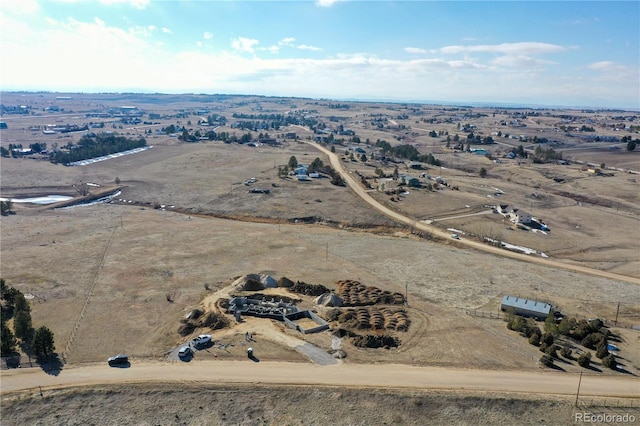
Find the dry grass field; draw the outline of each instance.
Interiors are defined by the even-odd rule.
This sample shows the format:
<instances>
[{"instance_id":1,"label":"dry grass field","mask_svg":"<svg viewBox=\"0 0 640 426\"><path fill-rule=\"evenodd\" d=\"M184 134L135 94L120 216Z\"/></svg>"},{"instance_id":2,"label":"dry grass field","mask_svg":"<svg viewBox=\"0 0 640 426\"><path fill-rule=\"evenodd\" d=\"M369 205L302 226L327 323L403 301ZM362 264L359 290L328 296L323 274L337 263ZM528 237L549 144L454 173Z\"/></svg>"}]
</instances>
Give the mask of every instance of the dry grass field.
<instances>
[{"instance_id":1,"label":"dry grass field","mask_svg":"<svg viewBox=\"0 0 640 426\"><path fill-rule=\"evenodd\" d=\"M95 362L122 351L134 358L163 358L170 350L186 340L176 333L181 319L207 297L245 273L264 273L334 288L336 281L349 279L408 296L409 331L396 333L402 344L395 349L361 349L344 339L342 345L348 363L392 363L498 369L537 369L541 353L498 320L467 315L465 310L499 311L500 296L510 294L550 301L572 316L614 319L620 301L619 322L626 327L640 323L640 292L635 284L558 270L456 247L453 243L416 235L374 210L346 188L332 185L327 177L304 182L277 177L278 166L286 165L292 155L307 165L317 157L328 162L312 145L287 138L279 147L250 147L213 141L189 144L155 133L146 137L151 150L86 166L68 167L28 158L1 158L0 196L13 198L54 194L78 196L71 185L86 182L112 187L117 177L122 192L112 203L57 209L14 203L15 214L1 217L1 276L11 285L32 296L33 325L45 324L55 332L57 349L68 363ZM404 138L426 152L433 152L446 166L419 171L444 177L451 186L435 191L411 188L398 202L379 191L370 191L377 200L419 220L462 231L464 237L487 236L541 251L551 258L640 278L638 251L640 205L638 175L613 169L610 177L589 175L578 165L535 164L506 160L498 164L475 154L445 152L443 137L435 144L424 130L439 126L417 121L421 118L398 119L402 106L357 104L351 111L330 110L311 100L229 99L208 105L210 111L231 117L231 112L257 113L257 104L263 112L284 113L295 103L317 115L341 120L363 139L392 141L406 130L373 128L364 117L375 113L414 128ZM467 396L389 394L343 390L282 390L291 407L313 398L316 392L347 412L363 402L372 406L402 400L398 409L385 414L386 424L424 424L419 419L429 415L434 424L450 424L451 417L437 417L436 412L460 413L453 424L467 424L476 415L487 415L485 425L499 422L560 424L572 414L567 406L551 400L528 402L490 397L478 414ZM9 129L2 131L1 144L56 141L60 146L80 136L42 135L27 128L59 120L77 123L88 121L81 111L104 105L132 104L130 100L91 98L86 94L58 115L6 116ZM261 401L249 415L227 400L237 389L222 389L216 403L229 405L226 418L210 422L196 409L180 419L191 424L240 423L261 417L265 423L295 424L304 407L283 418L266 390L233 398L257 398ZM332 342L328 334L303 336L277 325L256 327L261 360L308 361L273 336L281 334L330 350ZM517 205L543 219L552 231L548 235L513 229L489 207L498 203ZM639 154L597 148L571 152L573 158L639 171ZM640 375L640 331L617 327L626 370ZM50 398L85 405L85 400L101 406L106 393L129 405L130 391L104 388L78 395L63 391ZM214 338L232 346L203 355L234 359L245 357L244 329L214 332ZM204 105L199 101L139 104L141 108L163 114ZM393 166L345 160L349 170L373 177L376 167L392 174ZM152 389L142 389L149 398L130 403L151 411L165 396ZM336 419L319 410L312 423L371 424L351 417ZM12 414L8 424L25 423L12 407L36 408L36 401L2 402ZM476 123L488 135L499 120L489 114ZM30 100L40 109L56 101L49 95ZM295 131L302 140L314 134L293 126L273 133ZM138 135L146 128L127 126L116 131ZM203 399L196 389L171 394ZM568 373L581 371L575 362L561 365ZM519 407L517 420L500 407ZM250 193L249 188L268 188L269 194ZM440 126L455 133L455 121ZM69 412L55 411L58 419L69 418ZM488 170L487 178L477 176L481 166ZM252 176L258 180L249 187L243 183ZM418 173L402 164L399 172ZM317 217L318 223L304 224L307 217ZM197 115L178 120L197 123ZM369 180L376 189L383 180ZM160 120L164 126L177 120ZM602 374L621 374L604 369Z\"/></svg>"},{"instance_id":2,"label":"dry grass field","mask_svg":"<svg viewBox=\"0 0 640 426\"><path fill-rule=\"evenodd\" d=\"M425 425L484 425L507 424L529 425L550 424L556 425L573 423L575 413L583 411L573 407L569 400L558 398L523 398L517 395L466 395L462 393L427 392L404 392L397 390L370 390L274 386L268 389L251 386L220 386L204 389L182 384L171 383L162 388L141 385L103 386L88 390L63 390L46 392L44 397L27 395L17 399L3 401L3 424L10 426L25 424L41 425L62 423L72 425L92 423L106 412L110 413L111 424L126 425L140 424L241 425L320 425L324 424L357 425ZM605 408L587 408L592 414L611 414L628 413L638 418L639 409ZM146 413L143 421L138 419L140 413Z\"/></svg>"}]
</instances>

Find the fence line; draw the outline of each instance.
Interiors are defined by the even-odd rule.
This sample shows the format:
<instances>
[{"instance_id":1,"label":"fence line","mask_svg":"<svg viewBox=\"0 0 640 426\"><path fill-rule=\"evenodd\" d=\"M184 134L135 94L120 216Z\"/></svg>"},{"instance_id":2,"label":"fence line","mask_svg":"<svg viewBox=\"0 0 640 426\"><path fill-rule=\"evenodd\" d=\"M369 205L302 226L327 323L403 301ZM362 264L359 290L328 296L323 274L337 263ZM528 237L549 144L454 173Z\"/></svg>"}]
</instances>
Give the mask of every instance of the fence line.
<instances>
[{"instance_id":1,"label":"fence line","mask_svg":"<svg viewBox=\"0 0 640 426\"><path fill-rule=\"evenodd\" d=\"M640 399L636 398L587 398L581 397L578 404L582 408L606 408L610 409L623 408L633 408L640 409Z\"/></svg>"},{"instance_id":2,"label":"fence line","mask_svg":"<svg viewBox=\"0 0 640 426\"><path fill-rule=\"evenodd\" d=\"M492 319L503 319L505 315L501 312L488 311L480 310L476 310L464 309L465 314L475 317L487 318Z\"/></svg>"},{"instance_id":3,"label":"fence line","mask_svg":"<svg viewBox=\"0 0 640 426\"><path fill-rule=\"evenodd\" d=\"M95 273L91 284L89 288L79 315L76 321L73 329L70 335L64 350L62 354L62 358L65 359L69 352L75 340L76 335L78 331L94 292L98 279L99 274L104 264L106 256L112 242L117 226L114 226Z\"/></svg>"},{"instance_id":4,"label":"fence line","mask_svg":"<svg viewBox=\"0 0 640 426\"><path fill-rule=\"evenodd\" d=\"M505 317L505 313L501 311L497 312L493 311L487 311L478 309L474 309L462 308L465 314L474 317L494 319L502 319ZM616 327L640 330L640 325L634 325L628 322L618 320L617 325L614 325L615 321L610 319L602 318L606 326L610 327L614 326ZM590 317L578 314L579 315L573 315L567 316L575 318L579 320L584 319L588 319L592 317Z\"/></svg>"}]
</instances>

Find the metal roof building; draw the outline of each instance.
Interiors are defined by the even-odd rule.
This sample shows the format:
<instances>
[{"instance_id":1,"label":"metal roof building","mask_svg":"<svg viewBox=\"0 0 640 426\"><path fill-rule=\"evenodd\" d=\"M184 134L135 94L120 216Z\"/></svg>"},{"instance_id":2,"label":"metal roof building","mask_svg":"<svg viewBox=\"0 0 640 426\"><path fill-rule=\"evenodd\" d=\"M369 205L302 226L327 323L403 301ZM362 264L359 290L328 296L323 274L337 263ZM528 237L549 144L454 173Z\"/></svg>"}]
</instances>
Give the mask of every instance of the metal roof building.
<instances>
[{"instance_id":1,"label":"metal roof building","mask_svg":"<svg viewBox=\"0 0 640 426\"><path fill-rule=\"evenodd\" d=\"M501 311L506 311L512 309L515 314L520 316L531 317L538 319L545 319L551 311L552 306L550 304L539 301L505 295L502 297L501 306Z\"/></svg>"}]
</instances>

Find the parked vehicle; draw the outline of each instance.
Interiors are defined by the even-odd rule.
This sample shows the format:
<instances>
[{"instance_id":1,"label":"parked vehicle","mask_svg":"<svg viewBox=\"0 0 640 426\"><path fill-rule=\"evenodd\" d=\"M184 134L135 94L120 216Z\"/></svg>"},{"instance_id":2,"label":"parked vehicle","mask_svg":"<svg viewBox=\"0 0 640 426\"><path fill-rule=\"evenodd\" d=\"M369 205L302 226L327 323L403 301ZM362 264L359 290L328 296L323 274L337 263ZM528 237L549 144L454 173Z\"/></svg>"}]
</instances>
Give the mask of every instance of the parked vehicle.
<instances>
[{"instance_id":1,"label":"parked vehicle","mask_svg":"<svg viewBox=\"0 0 640 426\"><path fill-rule=\"evenodd\" d=\"M460 239L460 238L458 234L451 234L451 238L456 239Z\"/></svg>"},{"instance_id":2,"label":"parked vehicle","mask_svg":"<svg viewBox=\"0 0 640 426\"><path fill-rule=\"evenodd\" d=\"M120 365L124 365L129 363L128 356L125 354L119 354L108 358L108 364L111 366Z\"/></svg>"},{"instance_id":3,"label":"parked vehicle","mask_svg":"<svg viewBox=\"0 0 640 426\"><path fill-rule=\"evenodd\" d=\"M192 343L196 346L202 346L206 345L211 342L212 338L212 336L208 334L203 334L196 337L192 340Z\"/></svg>"},{"instance_id":4,"label":"parked vehicle","mask_svg":"<svg viewBox=\"0 0 640 426\"><path fill-rule=\"evenodd\" d=\"M191 347L187 345L181 347L178 352L178 356L181 358L184 358L188 356L192 353Z\"/></svg>"}]
</instances>

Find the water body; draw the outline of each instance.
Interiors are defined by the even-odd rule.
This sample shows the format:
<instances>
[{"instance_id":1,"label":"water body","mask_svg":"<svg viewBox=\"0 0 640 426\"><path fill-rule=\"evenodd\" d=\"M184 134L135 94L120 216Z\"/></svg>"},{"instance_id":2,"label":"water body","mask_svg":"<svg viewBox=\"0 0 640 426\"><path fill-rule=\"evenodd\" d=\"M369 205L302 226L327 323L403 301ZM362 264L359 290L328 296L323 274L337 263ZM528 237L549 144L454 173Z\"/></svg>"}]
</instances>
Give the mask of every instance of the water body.
<instances>
[{"instance_id":1,"label":"water body","mask_svg":"<svg viewBox=\"0 0 640 426\"><path fill-rule=\"evenodd\" d=\"M0 198L0 201L7 201L9 200L14 203L29 203L43 205L56 203L62 201L66 201L74 198L70 196L58 195L48 195L46 196L26 198L18 199L20 198Z\"/></svg>"},{"instance_id":2,"label":"water body","mask_svg":"<svg viewBox=\"0 0 640 426\"><path fill-rule=\"evenodd\" d=\"M79 203L59 208L62 210L72 209L78 207L89 206L104 203L108 203L112 201L114 197L121 195L121 191L117 191L113 193L100 198L95 199L88 201L79 202Z\"/></svg>"}]
</instances>

